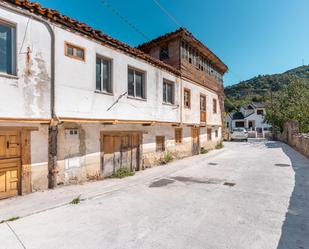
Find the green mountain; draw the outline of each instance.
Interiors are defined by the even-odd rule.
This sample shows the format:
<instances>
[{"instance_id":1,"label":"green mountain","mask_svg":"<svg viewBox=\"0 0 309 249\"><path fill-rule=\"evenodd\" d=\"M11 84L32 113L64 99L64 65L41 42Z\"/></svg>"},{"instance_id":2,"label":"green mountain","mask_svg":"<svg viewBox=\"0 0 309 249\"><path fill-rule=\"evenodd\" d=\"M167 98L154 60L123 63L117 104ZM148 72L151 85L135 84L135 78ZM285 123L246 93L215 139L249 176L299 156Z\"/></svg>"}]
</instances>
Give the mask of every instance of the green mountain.
<instances>
[{"instance_id":1,"label":"green mountain","mask_svg":"<svg viewBox=\"0 0 309 249\"><path fill-rule=\"evenodd\" d=\"M242 105L247 104L253 101L258 102L265 102L270 96L271 88L273 92L281 90L284 86L288 84L292 81L296 79L307 79L309 85L309 65L306 65L292 69L280 74L264 75L259 75L253 78L225 88L225 97L226 95L225 104L225 108L227 112L231 111L238 108Z\"/></svg>"}]
</instances>

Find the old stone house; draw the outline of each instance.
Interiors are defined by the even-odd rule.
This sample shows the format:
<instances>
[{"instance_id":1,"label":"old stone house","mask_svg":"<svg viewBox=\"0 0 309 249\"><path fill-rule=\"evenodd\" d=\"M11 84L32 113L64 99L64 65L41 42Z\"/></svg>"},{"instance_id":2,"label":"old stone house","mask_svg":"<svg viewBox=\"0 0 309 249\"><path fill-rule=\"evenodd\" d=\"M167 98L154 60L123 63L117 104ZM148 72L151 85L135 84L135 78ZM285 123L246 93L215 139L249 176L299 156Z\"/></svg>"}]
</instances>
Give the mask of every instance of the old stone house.
<instances>
[{"instance_id":1,"label":"old stone house","mask_svg":"<svg viewBox=\"0 0 309 249\"><path fill-rule=\"evenodd\" d=\"M158 164L167 151L177 158L198 154L201 147L213 148L221 138L223 119L223 76L228 67L213 53L184 28L165 35L138 47L134 48L84 24L38 4L20 0L0 0L0 199L60 185L102 178L110 175L121 167L128 167L132 170L140 170Z\"/></svg>"}]
</instances>

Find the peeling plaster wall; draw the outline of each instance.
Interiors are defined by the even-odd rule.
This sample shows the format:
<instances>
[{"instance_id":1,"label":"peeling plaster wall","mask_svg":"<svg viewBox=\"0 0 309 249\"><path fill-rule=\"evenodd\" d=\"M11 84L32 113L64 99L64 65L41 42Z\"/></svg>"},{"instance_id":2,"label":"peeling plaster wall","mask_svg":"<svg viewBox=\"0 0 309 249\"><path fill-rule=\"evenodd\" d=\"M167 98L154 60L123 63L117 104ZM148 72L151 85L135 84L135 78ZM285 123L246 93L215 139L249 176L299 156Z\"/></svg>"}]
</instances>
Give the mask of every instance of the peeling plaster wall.
<instances>
[{"instance_id":1,"label":"peeling plaster wall","mask_svg":"<svg viewBox=\"0 0 309 249\"><path fill-rule=\"evenodd\" d=\"M105 125L90 123L66 123L60 126L58 137L58 184L69 184L83 182L89 180L95 180L103 178L101 172L100 131L106 132L111 131L138 131L143 133L142 144L142 156L143 168L147 168L160 164L160 160L164 156L165 152L161 153L156 152L156 136L165 136L165 145L166 151L170 151L175 158L182 158L192 155L192 148L191 127L183 127L183 141L180 145L175 143L175 127L163 125L147 126L132 124ZM208 149L212 149L222 137L215 138L214 129L212 136L212 141L207 141L207 132L206 128L200 128L200 146ZM77 136L76 144L72 144L71 140L66 138L67 134L65 130L70 128L74 129L78 129L79 133Z\"/></svg>"},{"instance_id":2,"label":"peeling plaster wall","mask_svg":"<svg viewBox=\"0 0 309 249\"><path fill-rule=\"evenodd\" d=\"M48 125L38 125L39 131L32 131L31 134L31 176L32 190L34 191L48 189Z\"/></svg>"},{"instance_id":3,"label":"peeling plaster wall","mask_svg":"<svg viewBox=\"0 0 309 249\"><path fill-rule=\"evenodd\" d=\"M0 6L0 20L10 23L16 26L17 52L17 75L15 76L0 74L0 117L27 118L50 118L50 56L51 45L50 34L44 25L37 21L24 16L6 10Z\"/></svg>"}]
</instances>

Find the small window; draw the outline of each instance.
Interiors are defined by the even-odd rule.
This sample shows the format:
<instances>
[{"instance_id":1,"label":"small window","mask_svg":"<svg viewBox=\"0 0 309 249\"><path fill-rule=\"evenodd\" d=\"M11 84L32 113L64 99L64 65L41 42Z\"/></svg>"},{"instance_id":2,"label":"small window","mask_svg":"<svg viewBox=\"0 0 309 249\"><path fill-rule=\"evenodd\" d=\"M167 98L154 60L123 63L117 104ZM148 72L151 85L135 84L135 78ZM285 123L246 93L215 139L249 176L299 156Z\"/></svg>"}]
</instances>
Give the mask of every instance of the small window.
<instances>
[{"instance_id":1,"label":"small window","mask_svg":"<svg viewBox=\"0 0 309 249\"><path fill-rule=\"evenodd\" d=\"M111 60L101 57L97 56L96 59L96 90L99 91L103 92L112 93L112 88L111 69Z\"/></svg>"},{"instance_id":2,"label":"small window","mask_svg":"<svg viewBox=\"0 0 309 249\"><path fill-rule=\"evenodd\" d=\"M204 95L200 95L200 111L201 111L205 112L206 110L206 96Z\"/></svg>"},{"instance_id":3,"label":"small window","mask_svg":"<svg viewBox=\"0 0 309 249\"><path fill-rule=\"evenodd\" d=\"M161 152L165 151L165 137L163 136L156 136L156 152Z\"/></svg>"},{"instance_id":4,"label":"small window","mask_svg":"<svg viewBox=\"0 0 309 249\"><path fill-rule=\"evenodd\" d=\"M182 143L182 136L183 138L182 132L182 128L175 128L175 143L177 144Z\"/></svg>"},{"instance_id":5,"label":"small window","mask_svg":"<svg viewBox=\"0 0 309 249\"><path fill-rule=\"evenodd\" d=\"M65 130L65 134L68 136L78 135L78 129L76 128L68 128L66 129Z\"/></svg>"},{"instance_id":6,"label":"small window","mask_svg":"<svg viewBox=\"0 0 309 249\"><path fill-rule=\"evenodd\" d=\"M184 89L184 107L190 109L191 107L191 91L188 89Z\"/></svg>"},{"instance_id":7,"label":"small window","mask_svg":"<svg viewBox=\"0 0 309 249\"><path fill-rule=\"evenodd\" d=\"M219 136L218 130L215 130L215 137L218 138L218 134Z\"/></svg>"},{"instance_id":8,"label":"small window","mask_svg":"<svg viewBox=\"0 0 309 249\"><path fill-rule=\"evenodd\" d=\"M84 61L85 59L85 49L68 43L65 43L65 55L72 58Z\"/></svg>"},{"instance_id":9,"label":"small window","mask_svg":"<svg viewBox=\"0 0 309 249\"><path fill-rule=\"evenodd\" d=\"M165 46L160 48L160 56L159 54L160 60L169 59L169 54L168 45Z\"/></svg>"},{"instance_id":10,"label":"small window","mask_svg":"<svg viewBox=\"0 0 309 249\"><path fill-rule=\"evenodd\" d=\"M134 97L139 98L146 99L146 93L145 76L145 72L140 71L130 68L128 70L128 95Z\"/></svg>"},{"instance_id":11,"label":"small window","mask_svg":"<svg viewBox=\"0 0 309 249\"><path fill-rule=\"evenodd\" d=\"M12 75L16 75L16 29L14 26L0 22L0 72Z\"/></svg>"},{"instance_id":12,"label":"small window","mask_svg":"<svg viewBox=\"0 0 309 249\"><path fill-rule=\"evenodd\" d=\"M166 80L164 80L163 83L163 102L165 103L174 104L174 83L172 82L170 82Z\"/></svg>"},{"instance_id":13,"label":"small window","mask_svg":"<svg viewBox=\"0 0 309 249\"><path fill-rule=\"evenodd\" d=\"M213 113L216 114L217 112L217 100L215 99L213 99Z\"/></svg>"},{"instance_id":14,"label":"small window","mask_svg":"<svg viewBox=\"0 0 309 249\"><path fill-rule=\"evenodd\" d=\"M263 109L259 109L261 110L257 110L257 115L264 115L264 113Z\"/></svg>"}]
</instances>

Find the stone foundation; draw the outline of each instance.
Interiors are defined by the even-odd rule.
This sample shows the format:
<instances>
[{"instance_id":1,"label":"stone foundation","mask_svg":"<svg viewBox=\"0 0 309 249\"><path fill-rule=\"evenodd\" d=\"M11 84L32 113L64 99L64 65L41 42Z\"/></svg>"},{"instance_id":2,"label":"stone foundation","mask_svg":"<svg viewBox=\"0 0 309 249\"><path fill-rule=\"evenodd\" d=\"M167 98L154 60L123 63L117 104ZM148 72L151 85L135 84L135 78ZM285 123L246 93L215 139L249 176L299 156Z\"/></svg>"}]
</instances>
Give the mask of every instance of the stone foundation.
<instances>
[{"instance_id":1,"label":"stone foundation","mask_svg":"<svg viewBox=\"0 0 309 249\"><path fill-rule=\"evenodd\" d=\"M298 122L294 121L289 121L284 124L284 129L282 133L277 133L276 135L277 139L284 142L288 144L306 156L309 157L309 134L303 134L299 133L299 127Z\"/></svg>"}]
</instances>

